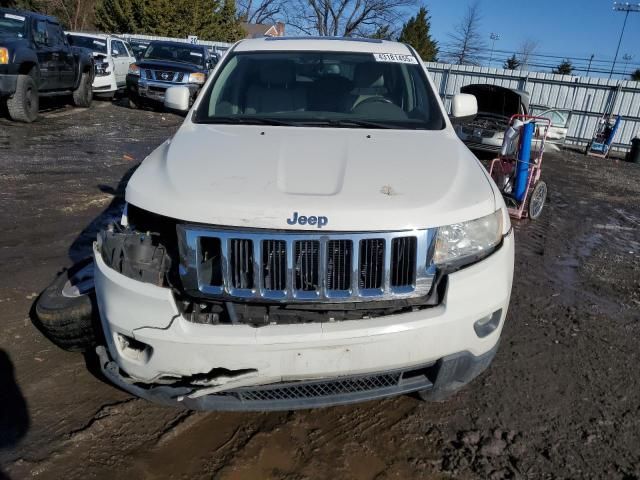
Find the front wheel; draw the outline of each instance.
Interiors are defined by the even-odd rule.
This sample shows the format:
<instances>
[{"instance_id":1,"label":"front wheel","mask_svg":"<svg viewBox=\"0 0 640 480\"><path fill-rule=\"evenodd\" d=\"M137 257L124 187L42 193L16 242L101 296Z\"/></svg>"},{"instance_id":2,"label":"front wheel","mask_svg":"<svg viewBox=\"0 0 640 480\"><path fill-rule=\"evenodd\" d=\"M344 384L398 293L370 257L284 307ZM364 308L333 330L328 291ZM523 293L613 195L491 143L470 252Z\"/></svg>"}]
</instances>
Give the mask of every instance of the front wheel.
<instances>
[{"instance_id":1,"label":"front wheel","mask_svg":"<svg viewBox=\"0 0 640 480\"><path fill-rule=\"evenodd\" d=\"M73 93L73 102L75 106L83 108L88 108L91 104L93 95L92 84L92 80L90 74L87 72L82 73L79 86Z\"/></svg>"},{"instance_id":2,"label":"front wheel","mask_svg":"<svg viewBox=\"0 0 640 480\"><path fill-rule=\"evenodd\" d=\"M528 206L528 214L530 219L534 220L538 218L541 214L546 200L547 194L547 184L543 181L538 181L535 185L530 195Z\"/></svg>"},{"instance_id":3,"label":"front wheel","mask_svg":"<svg viewBox=\"0 0 640 480\"><path fill-rule=\"evenodd\" d=\"M36 120L38 116L39 105L38 88L34 78L30 75L18 75L16 87L16 91L7 101L7 108L9 115L12 120L26 123L30 123Z\"/></svg>"}]
</instances>

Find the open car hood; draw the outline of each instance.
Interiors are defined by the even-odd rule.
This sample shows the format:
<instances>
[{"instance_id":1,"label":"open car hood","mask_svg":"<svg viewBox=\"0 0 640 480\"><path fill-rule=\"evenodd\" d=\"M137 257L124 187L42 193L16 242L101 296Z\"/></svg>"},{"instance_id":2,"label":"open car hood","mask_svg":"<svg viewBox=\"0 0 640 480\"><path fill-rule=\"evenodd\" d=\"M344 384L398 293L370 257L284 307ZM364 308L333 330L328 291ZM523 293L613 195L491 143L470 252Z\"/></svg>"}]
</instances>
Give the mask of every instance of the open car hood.
<instances>
[{"instance_id":1,"label":"open car hood","mask_svg":"<svg viewBox=\"0 0 640 480\"><path fill-rule=\"evenodd\" d=\"M529 110L529 93L522 91L503 87L495 85L483 84L474 84L463 86L460 90L461 93L470 94L475 96L477 100L479 113L497 115L510 118L513 115L521 113L527 114Z\"/></svg>"}]
</instances>

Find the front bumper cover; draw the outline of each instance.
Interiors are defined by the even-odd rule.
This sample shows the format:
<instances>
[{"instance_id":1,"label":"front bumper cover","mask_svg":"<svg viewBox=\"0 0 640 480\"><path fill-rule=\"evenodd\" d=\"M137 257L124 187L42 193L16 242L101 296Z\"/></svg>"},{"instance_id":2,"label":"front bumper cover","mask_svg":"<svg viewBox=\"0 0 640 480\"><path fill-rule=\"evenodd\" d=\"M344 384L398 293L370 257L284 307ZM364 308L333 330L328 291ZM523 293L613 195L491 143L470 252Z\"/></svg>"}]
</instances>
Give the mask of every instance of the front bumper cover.
<instances>
[{"instance_id":1,"label":"front bumper cover","mask_svg":"<svg viewBox=\"0 0 640 480\"><path fill-rule=\"evenodd\" d=\"M163 385L150 387L138 385L120 373L118 365L110 358L106 348L102 345L96 348L103 374L116 386L138 397L161 404L193 410L240 411L278 411L325 407L361 402L414 392L420 392L423 398L436 401L444 399L480 375L490 364L497 353L498 343L492 349L477 357L466 351L444 357L433 364L400 370L311 381L285 382L262 386L237 388L194 398L190 396L194 391L193 387Z\"/></svg>"}]
</instances>

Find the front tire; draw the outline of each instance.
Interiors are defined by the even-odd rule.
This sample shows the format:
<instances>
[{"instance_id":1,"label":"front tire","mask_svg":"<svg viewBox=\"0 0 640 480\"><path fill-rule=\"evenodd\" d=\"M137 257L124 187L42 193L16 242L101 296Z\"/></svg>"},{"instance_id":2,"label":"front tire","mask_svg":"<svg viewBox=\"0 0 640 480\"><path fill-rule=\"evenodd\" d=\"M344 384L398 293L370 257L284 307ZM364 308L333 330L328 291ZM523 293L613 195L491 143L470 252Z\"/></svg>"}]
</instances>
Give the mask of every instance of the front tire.
<instances>
[{"instance_id":1,"label":"front tire","mask_svg":"<svg viewBox=\"0 0 640 480\"><path fill-rule=\"evenodd\" d=\"M75 106L83 108L88 108L91 104L93 95L92 84L92 80L90 74L87 72L82 73L79 86L73 93L73 102Z\"/></svg>"},{"instance_id":2,"label":"front tire","mask_svg":"<svg viewBox=\"0 0 640 480\"><path fill-rule=\"evenodd\" d=\"M34 78L30 75L18 75L16 90L14 94L7 101L7 108L9 115L12 120L26 123L30 123L36 120L38 116L39 104L38 88Z\"/></svg>"},{"instance_id":3,"label":"front tire","mask_svg":"<svg viewBox=\"0 0 640 480\"><path fill-rule=\"evenodd\" d=\"M94 258L88 258L79 262L61 274L42 293L35 304L36 324L43 334L56 345L68 351L84 352L89 350L97 344L98 328L96 324L98 315L96 306L93 276Z\"/></svg>"}]
</instances>

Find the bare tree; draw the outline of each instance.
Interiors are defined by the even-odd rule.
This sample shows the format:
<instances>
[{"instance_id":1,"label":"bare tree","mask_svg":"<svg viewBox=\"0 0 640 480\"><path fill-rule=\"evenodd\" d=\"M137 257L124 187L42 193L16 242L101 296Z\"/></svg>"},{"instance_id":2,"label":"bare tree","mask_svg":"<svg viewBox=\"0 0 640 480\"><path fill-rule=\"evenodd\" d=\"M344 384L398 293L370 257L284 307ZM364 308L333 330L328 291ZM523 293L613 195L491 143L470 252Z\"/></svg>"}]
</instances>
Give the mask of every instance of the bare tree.
<instances>
[{"instance_id":1,"label":"bare tree","mask_svg":"<svg viewBox=\"0 0 640 480\"><path fill-rule=\"evenodd\" d=\"M96 0L47 0L53 12L59 17L62 22L69 30L80 31L91 28L94 24Z\"/></svg>"},{"instance_id":2,"label":"bare tree","mask_svg":"<svg viewBox=\"0 0 640 480\"><path fill-rule=\"evenodd\" d=\"M245 22L260 24L269 22L272 23L276 21L282 15L284 0L239 0L237 3L237 9L239 18Z\"/></svg>"},{"instance_id":3,"label":"bare tree","mask_svg":"<svg viewBox=\"0 0 640 480\"><path fill-rule=\"evenodd\" d=\"M481 12L480 11L479 3L475 2L467 7L466 13L458 25L456 25L453 32L449 34L450 42L446 45L448 53L443 56L453 63L460 65L480 65L480 55L485 48L485 43L480 33Z\"/></svg>"},{"instance_id":4,"label":"bare tree","mask_svg":"<svg viewBox=\"0 0 640 480\"><path fill-rule=\"evenodd\" d=\"M527 70L528 65L539 46L539 42L536 40L531 38L527 38L521 43L520 48L520 62L521 60L520 70Z\"/></svg>"},{"instance_id":5,"label":"bare tree","mask_svg":"<svg viewBox=\"0 0 640 480\"><path fill-rule=\"evenodd\" d=\"M416 0L291 0L287 18L288 26L304 34L324 36L371 36L381 29L401 22L405 8L415 5Z\"/></svg>"}]
</instances>

